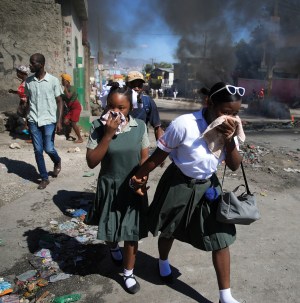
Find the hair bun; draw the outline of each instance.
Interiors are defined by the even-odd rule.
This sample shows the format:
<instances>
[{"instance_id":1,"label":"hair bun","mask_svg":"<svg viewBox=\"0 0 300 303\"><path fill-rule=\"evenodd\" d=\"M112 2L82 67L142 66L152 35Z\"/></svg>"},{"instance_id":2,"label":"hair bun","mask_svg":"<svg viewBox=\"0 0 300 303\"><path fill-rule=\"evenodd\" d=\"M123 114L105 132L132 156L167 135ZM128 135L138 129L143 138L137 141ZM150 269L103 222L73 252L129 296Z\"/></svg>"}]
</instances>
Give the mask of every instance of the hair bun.
<instances>
[{"instance_id":1,"label":"hair bun","mask_svg":"<svg viewBox=\"0 0 300 303\"><path fill-rule=\"evenodd\" d=\"M209 95L210 91L208 88L202 87L204 88L202 88L198 91L204 95Z\"/></svg>"},{"instance_id":2,"label":"hair bun","mask_svg":"<svg viewBox=\"0 0 300 303\"><path fill-rule=\"evenodd\" d=\"M113 91L119 88L120 86L121 85L117 82L112 82L111 85L110 91Z\"/></svg>"}]
</instances>

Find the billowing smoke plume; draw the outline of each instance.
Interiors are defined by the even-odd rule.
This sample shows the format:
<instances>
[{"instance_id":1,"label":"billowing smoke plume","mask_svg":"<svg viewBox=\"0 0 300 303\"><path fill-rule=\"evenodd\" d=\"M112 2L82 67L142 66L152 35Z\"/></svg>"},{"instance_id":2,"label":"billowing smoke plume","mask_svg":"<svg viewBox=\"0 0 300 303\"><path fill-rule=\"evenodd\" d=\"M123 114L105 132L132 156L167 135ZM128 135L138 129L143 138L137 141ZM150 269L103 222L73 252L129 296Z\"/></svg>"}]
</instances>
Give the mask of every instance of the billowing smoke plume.
<instances>
[{"instance_id":1,"label":"billowing smoke plume","mask_svg":"<svg viewBox=\"0 0 300 303\"><path fill-rule=\"evenodd\" d=\"M264 1L258 0L250 1L230 0L226 1L214 0L207 1L203 0L167 0L161 1L160 10L167 23L173 31L181 36L177 51L177 57L181 62L187 57L201 58L196 69L199 70L199 80L208 85L219 80L226 81L231 81L231 74L236 64L236 58L234 50L234 44L241 38L248 38L252 28L259 23L270 1L266 0ZM244 32L247 36L243 37Z\"/></svg>"},{"instance_id":2,"label":"billowing smoke plume","mask_svg":"<svg viewBox=\"0 0 300 303\"><path fill-rule=\"evenodd\" d=\"M89 0L89 5L93 7L92 14L98 14L98 24L92 25L100 29L99 38L102 46L111 49L116 48L120 50L136 46L134 32L144 32L146 36L148 32L158 31L153 16L158 15L163 19L172 33L180 36L179 44L173 58L182 63L186 58L199 58L198 67L200 78L205 83L221 80L227 80L236 65L236 58L233 46L241 39L248 40L253 29L259 25L264 25L266 31L276 31L276 22L272 22L271 16L278 14L280 20L285 22L285 33L277 41L284 43L290 28L300 30L299 14L300 10L299 0L253 0L249 1L233 0L162 0L153 0L149 1L139 0L130 0L134 5L129 9L126 5L130 1L106 0ZM121 24L120 31L113 31L115 22ZM286 57L283 52L281 61L286 61ZM129 20L122 15L132 16ZM293 22L298 22L299 26L294 26ZM120 14L120 5L123 13ZM166 31L162 27L161 32ZM118 6L118 13L115 12Z\"/></svg>"}]
</instances>

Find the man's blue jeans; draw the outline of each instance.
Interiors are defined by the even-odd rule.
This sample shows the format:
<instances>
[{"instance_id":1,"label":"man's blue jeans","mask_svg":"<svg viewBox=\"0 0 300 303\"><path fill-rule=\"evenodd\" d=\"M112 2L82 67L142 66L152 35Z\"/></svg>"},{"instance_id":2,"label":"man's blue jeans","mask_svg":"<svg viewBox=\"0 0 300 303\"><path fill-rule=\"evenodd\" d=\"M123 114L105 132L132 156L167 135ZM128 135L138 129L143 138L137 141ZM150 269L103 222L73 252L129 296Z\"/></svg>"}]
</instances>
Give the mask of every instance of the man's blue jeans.
<instances>
[{"instance_id":1,"label":"man's blue jeans","mask_svg":"<svg viewBox=\"0 0 300 303\"><path fill-rule=\"evenodd\" d=\"M48 174L46 168L45 161L43 155L43 150L47 153L55 165L59 163L61 159L58 154L54 147L54 141L56 125L55 123L47 125L41 126L39 127L35 122L29 122L29 128L31 135L34 149L35 157L39 172L42 180L48 180Z\"/></svg>"}]
</instances>

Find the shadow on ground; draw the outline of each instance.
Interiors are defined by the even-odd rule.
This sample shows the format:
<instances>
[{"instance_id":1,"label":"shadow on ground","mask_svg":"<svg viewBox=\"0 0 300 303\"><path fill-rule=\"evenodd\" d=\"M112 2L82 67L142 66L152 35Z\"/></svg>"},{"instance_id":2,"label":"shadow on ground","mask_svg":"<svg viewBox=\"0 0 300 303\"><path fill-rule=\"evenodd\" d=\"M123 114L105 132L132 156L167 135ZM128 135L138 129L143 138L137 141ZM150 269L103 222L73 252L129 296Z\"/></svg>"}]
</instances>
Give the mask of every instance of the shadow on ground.
<instances>
[{"instance_id":1,"label":"shadow on ground","mask_svg":"<svg viewBox=\"0 0 300 303\"><path fill-rule=\"evenodd\" d=\"M24 179L29 180L33 182L38 184L39 182L38 180L40 176L39 175L35 167L32 165L20 160L16 160L10 159L6 157L0 157L0 163L6 166L7 170L7 173L11 173L15 174Z\"/></svg>"},{"instance_id":2,"label":"shadow on ground","mask_svg":"<svg viewBox=\"0 0 300 303\"><path fill-rule=\"evenodd\" d=\"M27 238L29 250L32 254L36 251L41 248L41 239L46 239L50 240L54 237L63 243L60 247L59 254L62 259L60 271L75 275L65 282L72 288L72 280L76 276L87 277L91 275L99 275L115 281L123 288L122 267L116 267L111 260L109 251L106 245L102 243L94 244L83 244L79 242L74 238L62 233L51 233L37 227L36 229L28 231L23 235ZM155 285L162 285L164 284L159 277L158 272L158 260L145 252L139 251L137 257L135 272L137 279L141 279ZM83 199L90 200L94 200L94 193L86 192L60 190L53 198L53 201L63 214L66 214L66 209L78 206L77 202ZM182 273L176 268L172 266L172 271L175 279L173 284L165 285L199 303L213 303L205 298L190 286L178 279ZM80 254L82 261L73 263ZM73 287L72 291L77 290Z\"/></svg>"}]
</instances>

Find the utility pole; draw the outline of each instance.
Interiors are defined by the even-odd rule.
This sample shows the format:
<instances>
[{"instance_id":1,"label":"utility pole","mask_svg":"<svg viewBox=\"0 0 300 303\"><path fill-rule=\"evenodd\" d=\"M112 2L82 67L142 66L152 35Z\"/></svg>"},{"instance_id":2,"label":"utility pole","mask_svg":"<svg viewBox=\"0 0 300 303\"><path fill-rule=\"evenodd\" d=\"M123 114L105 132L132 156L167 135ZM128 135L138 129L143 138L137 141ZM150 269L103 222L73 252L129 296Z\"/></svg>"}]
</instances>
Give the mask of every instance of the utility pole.
<instances>
[{"instance_id":1,"label":"utility pole","mask_svg":"<svg viewBox=\"0 0 300 303\"><path fill-rule=\"evenodd\" d=\"M155 59L154 58L150 58L152 67L153 70L154 68L154 61Z\"/></svg>"},{"instance_id":2,"label":"utility pole","mask_svg":"<svg viewBox=\"0 0 300 303\"><path fill-rule=\"evenodd\" d=\"M207 34L208 33L204 32L204 39L203 54L203 58L206 58L206 54L207 44Z\"/></svg>"},{"instance_id":3,"label":"utility pole","mask_svg":"<svg viewBox=\"0 0 300 303\"><path fill-rule=\"evenodd\" d=\"M103 89L102 83L102 79L103 61L103 52L101 48L101 44L100 31L99 18L98 20L98 37L97 35L98 41L98 58L97 56L98 66L97 64L99 75L99 88L102 93L102 87Z\"/></svg>"},{"instance_id":4,"label":"utility pole","mask_svg":"<svg viewBox=\"0 0 300 303\"><path fill-rule=\"evenodd\" d=\"M117 55L119 55L122 53L119 51L110 51L109 53L113 55L114 55L113 67L114 69L115 70L117 66Z\"/></svg>"},{"instance_id":5,"label":"utility pole","mask_svg":"<svg viewBox=\"0 0 300 303\"><path fill-rule=\"evenodd\" d=\"M278 34L280 22L279 12L278 8L279 2L280 1L276 0L274 2L274 8L273 15L271 18L273 29L273 30L269 38L268 44L269 56L267 64L267 73L268 81L267 96L270 97L271 95L272 90L273 86L273 80L274 70L276 63L277 62L273 62L274 58L273 49L277 47L278 39Z\"/></svg>"}]
</instances>

